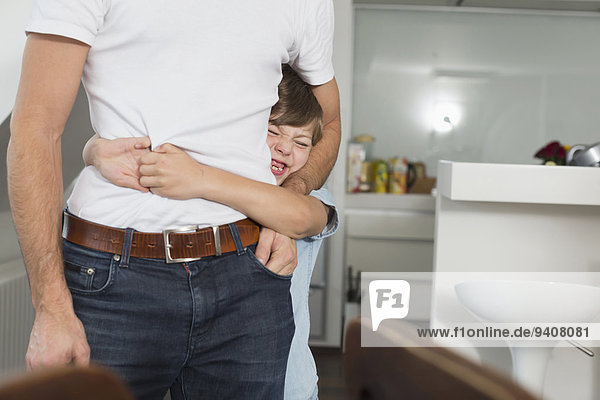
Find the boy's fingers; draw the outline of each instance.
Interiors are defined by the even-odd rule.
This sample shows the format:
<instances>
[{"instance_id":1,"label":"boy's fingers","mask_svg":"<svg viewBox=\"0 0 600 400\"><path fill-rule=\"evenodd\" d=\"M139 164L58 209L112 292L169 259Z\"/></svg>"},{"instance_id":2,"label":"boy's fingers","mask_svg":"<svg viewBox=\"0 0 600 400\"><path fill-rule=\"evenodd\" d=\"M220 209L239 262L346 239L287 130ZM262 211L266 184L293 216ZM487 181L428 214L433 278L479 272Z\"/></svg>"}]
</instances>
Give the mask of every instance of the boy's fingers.
<instances>
[{"instance_id":1,"label":"boy's fingers","mask_svg":"<svg viewBox=\"0 0 600 400\"><path fill-rule=\"evenodd\" d=\"M147 176L145 177L157 175L156 174L156 169L155 164L144 164L139 167L139 172L141 176Z\"/></svg>"},{"instance_id":2,"label":"boy's fingers","mask_svg":"<svg viewBox=\"0 0 600 400\"><path fill-rule=\"evenodd\" d=\"M128 181L128 183L127 187L143 192L149 192L149 189L141 185L139 180L136 178L130 177Z\"/></svg>"},{"instance_id":3,"label":"boy's fingers","mask_svg":"<svg viewBox=\"0 0 600 400\"><path fill-rule=\"evenodd\" d=\"M142 176L139 181L140 185L146 188L152 188L157 186L155 177L149 176Z\"/></svg>"},{"instance_id":4,"label":"boy's fingers","mask_svg":"<svg viewBox=\"0 0 600 400\"><path fill-rule=\"evenodd\" d=\"M157 162L160 157L160 153L153 152L149 152L145 154L143 154L140 158L140 163L143 164L154 164Z\"/></svg>"},{"instance_id":5,"label":"boy's fingers","mask_svg":"<svg viewBox=\"0 0 600 400\"><path fill-rule=\"evenodd\" d=\"M148 192L148 189L140 185L140 183L137 177L129 175L121 175L113 182L119 186L141 191L144 192Z\"/></svg>"},{"instance_id":6,"label":"boy's fingers","mask_svg":"<svg viewBox=\"0 0 600 400\"><path fill-rule=\"evenodd\" d=\"M259 240L255 253L256 256L260 262L264 265L266 265L270 255L272 246L275 236L275 232L272 230L267 228L263 228L260 233Z\"/></svg>"},{"instance_id":7,"label":"boy's fingers","mask_svg":"<svg viewBox=\"0 0 600 400\"><path fill-rule=\"evenodd\" d=\"M295 240L280 234L276 234L276 239L273 243L272 253L268 262L265 266L270 270L281 275L291 275L297 265L297 249Z\"/></svg>"},{"instance_id":8,"label":"boy's fingers","mask_svg":"<svg viewBox=\"0 0 600 400\"><path fill-rule=\"evenodd\" d=\"M164 143L154 150L162 153L178 153L182 152L182 150L176 146L172 144L168 143Z\"/></svg>"},{"instance_id":9,"label":"boy's fingers","mask_svg":"<svg viewBox=\"0 0 600 400\"><path fill-rule=\"evenodd\" d=\"M147 176L141 176L139 180L139 184L144 187L148 189L150 189L151 192L153 188L165 187L165 182L163 178L159 176L153 175L149 175Z\"/></svg>"}]
</instances>

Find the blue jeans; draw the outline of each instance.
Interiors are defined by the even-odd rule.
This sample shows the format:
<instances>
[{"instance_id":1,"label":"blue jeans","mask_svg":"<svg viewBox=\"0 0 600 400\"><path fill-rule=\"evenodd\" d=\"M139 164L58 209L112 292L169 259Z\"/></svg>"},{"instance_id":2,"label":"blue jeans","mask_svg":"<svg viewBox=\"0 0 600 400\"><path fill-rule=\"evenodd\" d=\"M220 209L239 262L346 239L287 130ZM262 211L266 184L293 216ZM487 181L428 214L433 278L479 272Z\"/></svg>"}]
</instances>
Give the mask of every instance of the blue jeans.
<instances>
[{"instance_id":1,"label":"blue jeans","mask_svg":"<svg viewBox=\"0 0 600 400\"><path fill-rule=\"evenodd\" d=\"M137 398L161 400L170 388L172 399L283 399L287 359L294 329L290 295L290 277L277 275L260 263L253 253L254 246L243 249L236 229L233 236L238 238L238 251L187 263L168 264L161 260L121 256L90 249L62 240L66 279L72 294L75 311L84 325L91 350L91 360L112 368L127 382Z\"/></svg>"}]
</instances>

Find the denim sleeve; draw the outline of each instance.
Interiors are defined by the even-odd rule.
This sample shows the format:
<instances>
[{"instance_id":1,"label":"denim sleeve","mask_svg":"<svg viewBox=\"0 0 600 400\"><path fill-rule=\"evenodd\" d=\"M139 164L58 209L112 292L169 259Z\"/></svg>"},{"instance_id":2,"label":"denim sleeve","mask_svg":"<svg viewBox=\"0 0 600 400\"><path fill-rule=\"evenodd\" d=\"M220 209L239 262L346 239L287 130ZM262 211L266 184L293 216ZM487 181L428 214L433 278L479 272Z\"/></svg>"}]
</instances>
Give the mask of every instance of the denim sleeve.
<instances>
[{"instance_id":1,"label":"denim sleeve","mask_svg":"<svg viewBox=\"0 0 600 400\"><path fill-rule=\"evenodd\" d=\"M327 224L324 229L320 234L313 236L305 238L305 240L319 240L330 236L337 232L340 222L339 214L332 196L326 189L322 188L311 192L310 195L320 200L324 204L329 207L331 211L328 219Z\"/></svg>"}]
</instances>

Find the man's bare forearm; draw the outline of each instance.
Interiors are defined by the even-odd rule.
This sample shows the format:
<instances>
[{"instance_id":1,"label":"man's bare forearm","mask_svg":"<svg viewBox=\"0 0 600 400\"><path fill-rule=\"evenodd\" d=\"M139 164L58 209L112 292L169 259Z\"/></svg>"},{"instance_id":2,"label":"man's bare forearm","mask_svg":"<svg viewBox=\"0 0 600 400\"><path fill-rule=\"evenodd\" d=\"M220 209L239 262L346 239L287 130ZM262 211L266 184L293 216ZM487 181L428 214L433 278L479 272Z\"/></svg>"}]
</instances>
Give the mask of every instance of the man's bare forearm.
<instances>
[{"instance_id":1,"label":"man's bare forearm","mask_svg":"<svg viewBox=\"0 0 600 400\"><path fill-rule=\"evenodd\" d=\"M313 190L317 190L323 186L336 162L339 149L340 139L340 125L339 120L330 123L327 129L323 128L323 137L313 149L305 166L301 169L288 177L282 186L302 194L308 194Z\"/></svg>"},{"instance_id":2,"label":"man's bare forearm","mask_svg":"<svg viewBox=\"0 0 600 400\"><path fill-rule=\"evenodd\" d=\"M7 156L9 197L15 225L27 269L31 287L32 301L35 309L54 307L71 307L69 294L64 277L61 254L60 229L62 198L62 182L60 136L44 134L27 134L38 130L28 121L20 120L18 114L11 123L12 133Z\"/></svg>"},{"instance_id":3,"label":"man's bare forearm","mask_svg":"<svg viewBox=\"0 0 600 400\"><path fill-rule=\"evenodd\" d=\"M9 197L15 225L30 280L33 304L36 310L54 308L68 311L72 307L71 300L64 278L61 247L62 168L60 138L77 93L84 63L89 47L70 39L48 35L30 34L25 49L18 93L11 121L11 135L7 155Z\"/></svg>"},{"instance_id":4,"label":"man's bare forearm","mask_svg":"<svg viewBox=\"0 0 600 400\"><path fill-rule=\"evenodd\" d=\"M285 181L282 186L302 194L308 194L313 190L320 189L325 182L336 162L341 138L341 130L340 109L338 87L334 78L330 82L313 88L313 92L320 104L323 110L323 134L322 138L313 148L306 164L303 168L288 177Z\"/></svg>"}]
</instances>

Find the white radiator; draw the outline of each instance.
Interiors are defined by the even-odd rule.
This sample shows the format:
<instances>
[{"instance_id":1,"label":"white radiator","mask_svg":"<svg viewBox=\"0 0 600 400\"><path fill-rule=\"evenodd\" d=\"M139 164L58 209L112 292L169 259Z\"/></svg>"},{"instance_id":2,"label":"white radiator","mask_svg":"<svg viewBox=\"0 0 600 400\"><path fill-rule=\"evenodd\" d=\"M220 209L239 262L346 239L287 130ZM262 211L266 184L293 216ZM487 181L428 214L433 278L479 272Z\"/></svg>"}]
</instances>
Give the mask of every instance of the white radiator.
<instances>
[{"instance_id":1,"label":"white radiator","mask_svg":"<svg viewBox=\"0 0 600 400\"><path fill-rule=\"evenodd\" d=\"M25 369L25 355L34 318L34 312L31 302L29 285L22 260L19 259L0 265L0 377Z\"/></svg>"}]
</instances>

